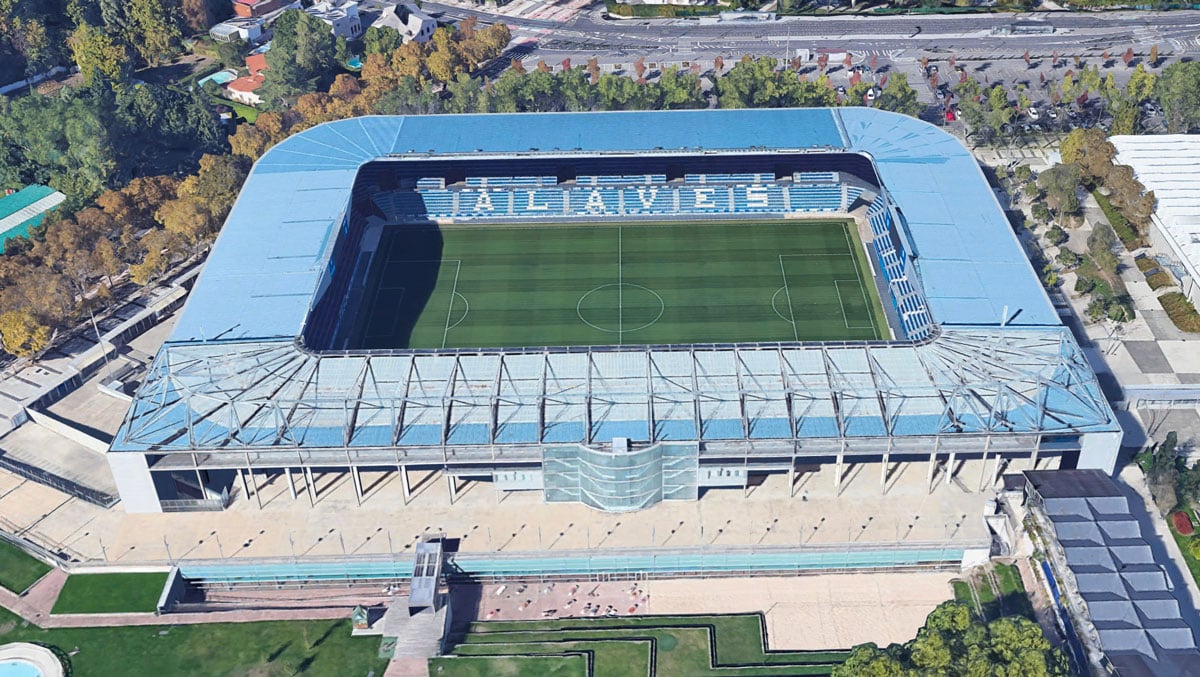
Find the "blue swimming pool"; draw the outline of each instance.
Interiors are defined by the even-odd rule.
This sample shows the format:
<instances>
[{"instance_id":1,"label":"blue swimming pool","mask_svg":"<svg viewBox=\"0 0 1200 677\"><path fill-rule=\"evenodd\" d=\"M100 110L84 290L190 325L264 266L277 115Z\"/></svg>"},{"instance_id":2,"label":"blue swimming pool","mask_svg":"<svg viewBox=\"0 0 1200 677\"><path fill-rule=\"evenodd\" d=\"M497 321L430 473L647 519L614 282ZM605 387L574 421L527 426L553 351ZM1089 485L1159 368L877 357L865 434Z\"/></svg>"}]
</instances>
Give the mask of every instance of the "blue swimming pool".
<instances>
[{"instance_id":1,"label":"blue swimming pool","mask_svg":"<svg viewBox=\"0 0 1200 677\"><path fill-rule=\"evenodd\" d=\"M351 58L347 61L347 66L353 69L358 70L362 68L362 62L360 57L356 56Z\"/></svg>"},{"instance_id":2,"label":"blue swimming pool","mask_svg":"<svg viewBox=\"0 0 1200 677\"><path fill-rule=\"evenodd\" d=\"M208 82L214 82L219 85L223 85L229 83L237 78L237 73L231 69L226 69L207 76L198 81L198 85L201 86Z\"/></svg>"},{"instance_id":3,"label":"blue swimming pool","mask_svg":"<svg viewBox=\"0 0 1200 677\"><path fill-rule=\"evenodd\" d=\"M0 677L44 677L42 671L33 664L23 660L5 660L0 662Z\"/></svg>"}]
</instances>

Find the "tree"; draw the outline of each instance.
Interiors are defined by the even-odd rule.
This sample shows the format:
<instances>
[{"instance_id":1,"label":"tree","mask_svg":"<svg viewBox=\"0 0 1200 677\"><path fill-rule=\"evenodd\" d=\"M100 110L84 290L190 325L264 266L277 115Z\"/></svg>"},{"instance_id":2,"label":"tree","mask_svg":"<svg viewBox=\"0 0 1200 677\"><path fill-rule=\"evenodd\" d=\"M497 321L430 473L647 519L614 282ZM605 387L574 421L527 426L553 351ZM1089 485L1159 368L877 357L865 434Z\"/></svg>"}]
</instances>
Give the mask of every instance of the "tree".
<instances>
[{"instance_id":1,"label":"tree","mask_svg":"<svg viewBox=\"0 0 1200 677\"><path fill-rule=\"evenodd\" d=\"M168 0L126 0L125 14L132 26L132 31L127 37L129 43L144 61L150 65L157 65L172 57L180 51L182 44L181 19L178 0L172 2Z\"/></svg>"},{"instance_id":2,"label":"tree","mask_svg":"<svg viewBox=\"0 0 1200 677\"><path fill-rule=\"evenodd\" d=\"M1102 178L1107 175L1112 165L1112 160L1116 154L1116 148L1108 141L1104 131L1096 128L1087 129L1077 128L1067 134L1060 147L1060 152L1063 163L1076 165L1080 170L1082 178L1091 181Z\"/></svg>"},{"instance_id":3,"label":"tree","mask_svg":"<svg viewBox=\"0 0 1200 677\"><path fill-rule=\"evenodd\" d=\"M1175 508L1178 502L1175 490L1179 468L1178 438L1176 431L1169 431L1161 442L1151 450L1148 466L1144 466L1148 485L1159 509L1165 513Z\"/></svg>"},{"instance_id":4,"label":"tree","mask_svg":"<svg viewBox=\"0 0 1200 677\"><path fill-rule=\"evenodd\" d=\"M1065 230L1057 224L1047 230L1045 237L1048 243L1054 246L1059 246L1065 243L1069 238L1069 237Z\"/></svg>"},{"instance_id":5,"label":"tree","mask_svg":"<svg viewBox=\"0 0 1200 677\"><path fill-rule=\"evenodd\" d=\"M897 73L889 79L875 102L877 108L916 117L920 114L921 105L917 99L917 92L907 83L907 75L903 73Z\"/></svg>"},{"instance_id":6,"label":"tree","mask_svg":"<svg viewBox=\"0 0 1200 677\"><path fill-rule=\"evenodd\" d=\"M125 46L114 41L101 30L84 23L75 30L68 42L71 49L73 61L79 68L85 84L90 84L98 72L112 82L125 82L130 60L128 52Z\"/></svg>"},{"instance_id":7,"label":"tree","mask_svg":"<svg viewBox=\"0 0 1200 677\"><path fill-rule=\"evenodd\" d=\"M217 18L214 5L210 0L182 0L181 7L184 23L192 33L204 33L215 23Z\"/></svg>"},{"instance_id":8,"label":"tree","mask_svg":"<svg viewBox=\"0 0 1200 677\"><path fill-rule=\"evenodd\" d=\"M0 313L0 342L6 352L19 357L31 357L40 353L50 346L51 328L41 323L29 311L14 310Z\"/></svg>"},{"instance_id":9,"label":"tree","mask_svg":"<svg viewBox=\"0 0 1200 677\"><path fill-rule=\"evenodd\" d=\"M916 638L904 645L893 645L881 650L874 643L855 646L844 663L835 667L832 673L835 677L922 675L972 676L977 675L1037 675L1049 677L1069 675L1069 664L1064 654L1050 644L1038 624L1024 617L1005 617L986 623L972 617L968 606L958 602L946 602L931 612Z\"/></svg>"},{"instance_id":10,"label":"tree","mask_svg":"<svg viewBox=\"0 0 1200 677\"><path fill-rule=\"evenodd\" d=\"M364 55L377 54L389 54L397 50L403 43L403 36L397 31L387 26L371 26L365 32L362 39Z\"/></svg>"},{"instance_id":11,"label":"tree","mask_svg":"<svg viewBox=\"0 0 1200 677\"><path fill-rule=\"evenodd\" d=\"M1176 62L1163 70L1157 79L1154 89L1155 96L1162 106L1169 131L1173 133L1187 132L1200 125L1200 62Z\"/></svg>"},{"instance_id":12,"label":"tree","mask_svg":"<svg viewBox=\"0 0 1200 677\"><path fill-rule=\"evenodd\" d=\"M240 40L234 40L229 42L218 42L216 46L219 60L222 66L229 68L240 68L244 67L247 50L247 46L245 42Z\"/></svg>"},{"instance_id":13,"label":"tree","mask_svg":"<svg viewBox=\"0 0 1200 677\"><path fill-rule=\"evenodd\" d=\"M327 24L321 20L301 10L288 10L282 14L275 23L271 49L266 54L268 68L264 75L264 83L258 92L268 105L277 107L301 94L325 89L333 79L335 60L335 42Z\"/></svg>"},{"instance_id":14,"label":"tree","mask_svg":"<svg viewBox=\"0 0 1200 677\"><path fill-rule=\"evenodd\" d=\"M1060 214L1073 214L1078 212L1080 206L1076 192L1080 183L1081 174L1078 166L1059 163L1039 174L1038 184L1046 193L1051 206L1055 208Z\"/></svg>"}]
</instances>

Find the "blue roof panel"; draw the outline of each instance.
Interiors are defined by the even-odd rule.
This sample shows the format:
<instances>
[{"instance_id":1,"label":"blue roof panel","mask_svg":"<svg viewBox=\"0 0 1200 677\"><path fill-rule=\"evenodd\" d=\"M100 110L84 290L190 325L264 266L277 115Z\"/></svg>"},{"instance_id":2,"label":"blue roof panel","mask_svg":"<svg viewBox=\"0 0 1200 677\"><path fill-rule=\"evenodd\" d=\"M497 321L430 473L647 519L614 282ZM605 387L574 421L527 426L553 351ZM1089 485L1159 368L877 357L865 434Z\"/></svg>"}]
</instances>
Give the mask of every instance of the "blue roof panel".
<instances>
[{"instance_id":1,"label":"blue roof panel","mask_svg":"<svg viewBox=\"0 0 1200 677\"><path fill-rule=\"evenodd\" d=\"M331 243L359 166L388 153L500 153L538 150L629 151L662 149L815 148L846 149L870 153L892 198L909 221L909 230L925 274L929 303L936 321L946 324L995 324L1003 306L1023 325L1053 325L1059 322L971 155L956 139L921 121L869 108L464 115L353 118L320 125L278 143L256 164L220 236L170 341L175 342L261 338L291 339L298 335L321 277ZM991 264L985 278L962 280L962 269ZM979 180L962 180L973 173Z\"/></svg>"}]
</instances>

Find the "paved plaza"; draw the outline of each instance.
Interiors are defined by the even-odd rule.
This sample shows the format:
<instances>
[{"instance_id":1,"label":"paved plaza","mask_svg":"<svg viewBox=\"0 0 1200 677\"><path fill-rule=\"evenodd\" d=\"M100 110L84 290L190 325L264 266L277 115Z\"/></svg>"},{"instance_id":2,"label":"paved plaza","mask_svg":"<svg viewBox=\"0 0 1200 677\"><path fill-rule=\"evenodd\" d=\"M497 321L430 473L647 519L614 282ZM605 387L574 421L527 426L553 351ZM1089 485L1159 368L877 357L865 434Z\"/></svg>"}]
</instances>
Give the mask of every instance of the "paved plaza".
<instances>
[{"instance_id":1,"label":"paved plaza","mask_svg":"<svg viewBox=\"0 0 1200 677\"><path fill-rule=\"evenodd\" d=\"M439 473L413 479L414 495L406 506L398 473L364 473L365 498L360 506L347 473L316 474L315 506L295 475L297 498L288 491L286 476L258 477L257 494L244 495L239 484L230 509L220 512L127 515L119 505L108 511L15 476L0 473L0 508L5 528L77 560L125 564L162 563L183 558L252 558L408 552L425 534L440 533L460 540L460 551L566 551L593 548L673 547L824 546L936 542L978 543L987 539L981 508L989 492L979 492L981 480L994 473L994 463L958 462L953 480L946 482L943 468L937 468L931 492L927 487L928 463L892 464L886 495L880 484L882 464L846 465L840 498L836 495L833 465L798 475L793 497L788 497L787 476L773 476L751 489L707 490L699 501L666 502L632 514L601 513L578 503L544 504L540 492L499 494L485 484L462 484L452 505L447 482ZM1029 469L1028 459L1009 463L1007 472Z\"/></svg>"}]
</instances>

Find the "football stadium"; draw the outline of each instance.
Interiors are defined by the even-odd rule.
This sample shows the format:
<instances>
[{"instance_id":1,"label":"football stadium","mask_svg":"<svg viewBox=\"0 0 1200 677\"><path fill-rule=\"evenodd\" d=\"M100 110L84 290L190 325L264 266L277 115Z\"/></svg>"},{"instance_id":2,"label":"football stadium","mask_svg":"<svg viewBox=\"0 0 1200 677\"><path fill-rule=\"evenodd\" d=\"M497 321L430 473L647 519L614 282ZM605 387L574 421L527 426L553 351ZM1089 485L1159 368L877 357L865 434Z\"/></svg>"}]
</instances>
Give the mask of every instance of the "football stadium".
<instances>
[{"instance_id":1,"label":"football stadium","mask_svg":"<svg viewBox=\"0 0 1200 677\"><path fill-rule=\"evenodd\" d=\"M867 108L366 117L327 123L293 136L270 150L255 166L174 328L140 387L107 456L128 512L219 509L247 478L285 477L293 497L311 489L313 471L348 473L361 503L364 473L398 473L408 498L410 472L439 473L448 480L450 501L465 482L610 512L636 511L667 501L701 501L708 488L736 488L814 467L857 465L918 463L929 471L969 459L1000 472L1011 460L1041 468L1113 468L1122 433L1078 344L1060 321L975 160L959 141L924 121Z\"/></svg>"}]
</instances>

